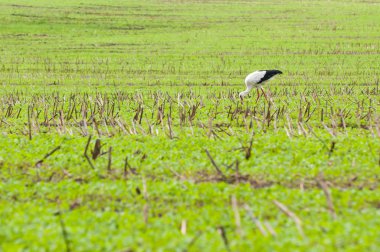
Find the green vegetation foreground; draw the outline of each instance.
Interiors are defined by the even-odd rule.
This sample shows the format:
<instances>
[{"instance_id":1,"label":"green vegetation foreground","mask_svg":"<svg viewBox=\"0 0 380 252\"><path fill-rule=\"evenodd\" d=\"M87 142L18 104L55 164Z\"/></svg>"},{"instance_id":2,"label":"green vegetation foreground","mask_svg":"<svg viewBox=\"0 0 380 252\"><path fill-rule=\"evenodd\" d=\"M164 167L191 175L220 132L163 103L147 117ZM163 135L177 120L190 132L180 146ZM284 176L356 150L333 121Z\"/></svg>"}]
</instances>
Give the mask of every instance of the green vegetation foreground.
<instances>
[{"instance_id":1,"label":"green vegetation foreground","mask_svg":"<svg viewBox=\"0 0 380 252\"><path fill-rule=\"evenodd\" d=\"M0 132L0 246L3 251L243 251L251 250L268 251L290 250L295 251L379 251L380 203L379 180L380 164L379 63L380 5L375 1L264 1L260 2L198 1L93 1L5 1L0 2ZM255 100L255 93L241 102L237 94L244 90L244 76L257 69L279 69L285 73L266 86L268 99Z\"/></svg>"}]
</instances>

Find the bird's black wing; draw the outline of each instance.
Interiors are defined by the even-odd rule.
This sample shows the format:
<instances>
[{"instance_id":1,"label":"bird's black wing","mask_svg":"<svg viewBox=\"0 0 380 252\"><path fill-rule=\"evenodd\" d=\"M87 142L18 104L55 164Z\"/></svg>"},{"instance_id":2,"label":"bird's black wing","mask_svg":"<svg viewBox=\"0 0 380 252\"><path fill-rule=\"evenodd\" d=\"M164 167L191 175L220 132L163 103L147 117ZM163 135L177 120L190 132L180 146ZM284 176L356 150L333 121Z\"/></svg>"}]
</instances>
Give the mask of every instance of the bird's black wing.
<instances>
[{"instance_id":1,"label":"bird's black wing","mask_svg":"<svg viewBox=\"0 0 380 252\"><path fill-rule=\"evenodd\" d=\"M265 71L265 75L262 78L257 84L259 84L263 82L268 80L274 76L278 74L282 74L282 72L278 70L262 70L260 71Z\"/></svg>"}]
</instances>

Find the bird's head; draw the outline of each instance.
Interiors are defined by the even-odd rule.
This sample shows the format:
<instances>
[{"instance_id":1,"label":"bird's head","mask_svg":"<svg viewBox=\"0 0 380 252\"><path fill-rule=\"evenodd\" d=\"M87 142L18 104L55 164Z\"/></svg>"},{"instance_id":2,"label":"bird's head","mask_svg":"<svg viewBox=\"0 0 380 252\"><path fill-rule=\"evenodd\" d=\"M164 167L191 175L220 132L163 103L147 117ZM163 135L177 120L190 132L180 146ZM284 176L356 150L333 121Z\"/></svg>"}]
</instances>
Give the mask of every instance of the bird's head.
<instances>
[{"instance_id":1,"label":"bird's head","mask_svg":"<svg viewBox=\"0 0 380 252\"><path fill-rule=\"evenodd\" d=\"M244 97L244 92L240 92L242 93L239 93L239 97L242 102Z\"/></svg>"}]
</instances>

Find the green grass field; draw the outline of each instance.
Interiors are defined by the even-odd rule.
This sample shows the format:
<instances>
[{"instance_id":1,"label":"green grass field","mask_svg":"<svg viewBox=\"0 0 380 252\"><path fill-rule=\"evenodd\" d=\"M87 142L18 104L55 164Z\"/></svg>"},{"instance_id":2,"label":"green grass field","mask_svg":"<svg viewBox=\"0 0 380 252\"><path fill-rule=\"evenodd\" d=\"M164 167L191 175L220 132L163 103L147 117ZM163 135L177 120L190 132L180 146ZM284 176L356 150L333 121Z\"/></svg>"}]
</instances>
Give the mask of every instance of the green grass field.
<instances>
[{"instance_id":1,"label":"green grass field","mask_svg":"<svg viewBox=\"0 0 380 252\"><path fill-rule=\"evenodd\" d=\"M0 8L0 251L380 251L380 112L379 80L380 72L380 1L330 1L179 1L82 1L60 0L17 1L1 0ZM244 79L247 74L257 69L279 69L285 73L264 86L268 97L257 100L255 91L241 103L237 94L245 89Z\"/></svg>"}]
</instances>

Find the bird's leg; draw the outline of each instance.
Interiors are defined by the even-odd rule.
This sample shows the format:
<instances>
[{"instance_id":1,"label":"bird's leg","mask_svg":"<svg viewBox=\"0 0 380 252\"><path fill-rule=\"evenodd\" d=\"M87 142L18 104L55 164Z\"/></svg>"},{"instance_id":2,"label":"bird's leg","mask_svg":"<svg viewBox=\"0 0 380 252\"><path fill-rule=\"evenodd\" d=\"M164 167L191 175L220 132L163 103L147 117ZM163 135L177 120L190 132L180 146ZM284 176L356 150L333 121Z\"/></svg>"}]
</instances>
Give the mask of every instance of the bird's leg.
<instances>
[{"instance_id":1,"label":"bird's leg","mask_svg":"<svg viewBox=\"0 0 380 252\"><path fill-rule=\"evenodd\" d=\"M263 88L261 86L261 90L267 102L269 102L266 94Z\"/></svg>"},{"instance_id":2,"label":"bird's leg","mask_svg":"<svg viewBox=\"0 0 380 252\"><path fill-rule=\"evenodd\" d=\"M260 93L258 89L256 89L257 91L257 96L256 103L258 101L260 97Z\"/></svg>"}]
</instances>

